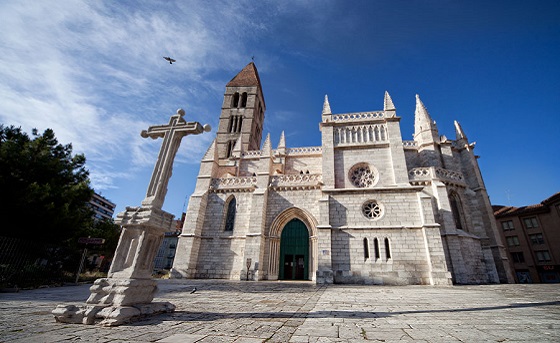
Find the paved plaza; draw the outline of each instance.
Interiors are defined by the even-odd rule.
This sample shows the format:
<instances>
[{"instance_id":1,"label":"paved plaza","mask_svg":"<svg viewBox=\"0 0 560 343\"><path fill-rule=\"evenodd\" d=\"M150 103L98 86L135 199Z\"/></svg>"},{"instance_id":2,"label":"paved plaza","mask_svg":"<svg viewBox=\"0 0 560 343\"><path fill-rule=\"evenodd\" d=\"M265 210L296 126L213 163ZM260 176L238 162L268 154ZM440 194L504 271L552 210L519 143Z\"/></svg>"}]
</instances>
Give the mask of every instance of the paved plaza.
<instances>
[{"instance_id":1,"label":"paved plaza","mask_svg":"<svg viewBox=\"0 0 560 343\"><path fill-rule=\"evenodd\" d=\"M0 294L0 342L159 342L164 343L215 342L350 342L363 341L386 342L560 342L560 284L457 286L448 287L406 286L316 285L310 282L241 282L217 280L160 280L156 301L168 301L178 306L175 313L160 315L117 327L56 323L50 312L59 304L82 304L89 295L89 285L48 288ZM197 292L190 293L196 286Z\"/></svg>"}]
</instances>

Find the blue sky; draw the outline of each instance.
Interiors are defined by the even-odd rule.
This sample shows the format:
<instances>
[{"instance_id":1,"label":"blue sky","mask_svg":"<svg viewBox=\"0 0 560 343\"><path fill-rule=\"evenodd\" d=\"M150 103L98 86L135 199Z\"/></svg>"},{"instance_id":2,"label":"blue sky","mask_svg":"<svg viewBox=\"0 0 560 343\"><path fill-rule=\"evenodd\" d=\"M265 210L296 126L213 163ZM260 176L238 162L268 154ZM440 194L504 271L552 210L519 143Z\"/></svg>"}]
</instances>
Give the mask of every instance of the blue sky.
<instances>
[{"instance_id":1,"label":"blue sky","mask_svg":"<svg viewBox=\"0 0 560 343\"><path fill-rule=\"evenodd\" d=\"M401 120L403 140L412 139L415 94L419 94L442 134L454 139L453 119L460 122L470 141L477 141L476 151L492 204L519 206L537 203L559 191L560 79L560 1L244 1L5 1L0 2L0 124L20 126L27 132L52 128L61 143L72 143L75 153L84 153L94 189L117 204L117 212L142 203L162 140L142 139L140 131L152 125L165 124L178 108L185 108L186 119L217 126L226 83L254 58L260 75L267 107L264 130L276 145L283 129L288 147L320 146L319 124L324 94L328 94L333 113L382 110L384 90L391 94ZM164 209L179 217L194 187L199 160L215 136L215 132L185 138L177 155ZM178 61L171 66L161 57L170 55Z\"/></svg>"}]
</instances>

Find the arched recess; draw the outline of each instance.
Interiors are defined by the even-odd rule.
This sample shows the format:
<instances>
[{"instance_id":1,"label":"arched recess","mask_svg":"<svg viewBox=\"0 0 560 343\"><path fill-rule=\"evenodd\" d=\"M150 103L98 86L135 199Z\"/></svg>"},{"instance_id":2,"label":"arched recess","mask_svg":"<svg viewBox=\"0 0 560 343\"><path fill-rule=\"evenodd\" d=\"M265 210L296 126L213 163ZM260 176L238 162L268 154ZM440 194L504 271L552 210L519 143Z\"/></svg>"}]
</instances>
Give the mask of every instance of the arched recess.
<instances>
[{"instance_id":1,"label":"arched recess","mask_svg":"<svg viewBox=\"0 0 560 343\"><path fill-rule=\"evenodd\" d=\"M268 241L268 280L278 280L279 270L280 248L280 242L282 231L287 224L293 219L298 219L304 223L309 233L309 258L308 275L310 280L315 280L318 263L317 225L317 220L307 211L296 207L292 207L285 210L278 215L271 223L267 239Z\"/></svg>"},{"instance_id":2,"label":"arched recess","mask_svg":"<svg viewBox=\"0 0 560 343\"><path fill-rule=\"evenodd\" d=\"M462 202L460 197L455 191L451 191L448 195L451 210L454 222L456 229L463 230L469 232L469 230L465 218Z\"/></svg>"}]
</instances>

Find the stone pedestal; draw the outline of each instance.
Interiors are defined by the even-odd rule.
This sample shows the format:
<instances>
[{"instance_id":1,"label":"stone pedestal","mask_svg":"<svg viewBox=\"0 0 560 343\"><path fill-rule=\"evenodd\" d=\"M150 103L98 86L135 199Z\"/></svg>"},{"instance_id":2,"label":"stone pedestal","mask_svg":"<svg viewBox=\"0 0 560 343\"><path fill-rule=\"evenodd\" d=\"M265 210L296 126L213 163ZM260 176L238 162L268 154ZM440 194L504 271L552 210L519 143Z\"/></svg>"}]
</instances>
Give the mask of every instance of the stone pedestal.
<instances>
[{"instance_id":1,"label":"stone pedestal","mask_svg":"<svg viewBox=\"0 0 560 343\"><path fill-rule=\"evenodd\" d=\"M118 214L116 222L123 227L113 262L109 271L108 278L97 279L90 289L91 293L85 304L81 306L69 305L60 305L52 312L57 322L70 323L93 324L98 323L105 326L116 326L144 316L158 313L174 311L175 307L172 303L152 303L157 287L157 282L151 278L154 258L161 243L165 232L171 230L173 215L157 208L141 206L143 207L128 207L125 212Z\"/></svg>"}]
</instances>

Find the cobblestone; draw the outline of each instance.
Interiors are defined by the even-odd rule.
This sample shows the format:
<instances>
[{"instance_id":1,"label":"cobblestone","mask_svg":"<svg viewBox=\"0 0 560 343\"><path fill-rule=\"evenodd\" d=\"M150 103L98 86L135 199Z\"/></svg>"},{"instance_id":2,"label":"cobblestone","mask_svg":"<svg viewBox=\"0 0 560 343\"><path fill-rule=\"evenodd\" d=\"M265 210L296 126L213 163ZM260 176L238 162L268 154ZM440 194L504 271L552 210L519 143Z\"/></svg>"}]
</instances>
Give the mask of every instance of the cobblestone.
<instances>
[{"instance_id":1,"label":"cobblestone","mask_svg":"<svg viewBox=\"0 0 560 343\"><path fill-rule=\"evenodd\" d=\"M161 280L155 301L170 301L178 307L174 313L159 315L117 327L106 327L56 323L50 312L59 304L80 304L89 296L89 285L48 288L0 294L0 342L43 342L120 342L157 343L220 342L251 343L262 342L484 342L560 342L560 284L458 286L449 287L405 286L318 285L308 282L240 282L220 280ZM196 286L197 292L189 293Z\"/></svg>"}]
</instances>

